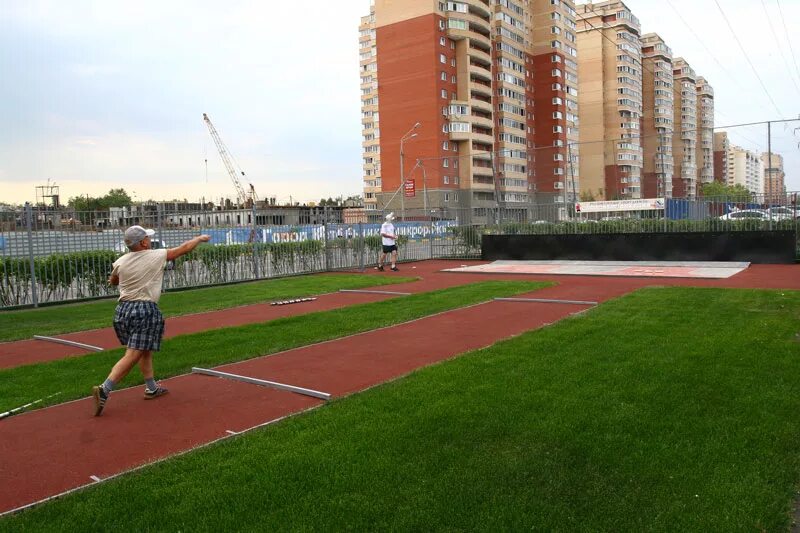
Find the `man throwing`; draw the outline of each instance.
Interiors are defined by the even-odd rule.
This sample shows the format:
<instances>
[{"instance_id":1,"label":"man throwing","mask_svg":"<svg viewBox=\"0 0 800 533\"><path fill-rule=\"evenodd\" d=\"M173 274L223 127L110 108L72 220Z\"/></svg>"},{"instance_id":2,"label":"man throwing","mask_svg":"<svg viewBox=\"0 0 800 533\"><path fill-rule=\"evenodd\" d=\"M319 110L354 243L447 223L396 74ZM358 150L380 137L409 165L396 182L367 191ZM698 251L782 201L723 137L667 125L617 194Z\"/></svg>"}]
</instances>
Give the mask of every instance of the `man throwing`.
<instances>
[{"instance_id":1,"label":"man throwing","mask_svg":"<svg viewBox=\"0 0 800 533\"><path fill-rule=\"evenodd\" d=\"M158 385L154 379L152 353L159 350L165 327L164 319L157 305L160 297L164 270L166 263L190 252L199 244L210 240L209 235L201 235L185 242L177 248L151 250L151 239L155 231L136 225L125 230L124 241L130 252L115 260L109 283L118 286L120 294L113 321L115 332L122 345L128 346L125 354L115 365L103 384L92 388L95 406L95 417L101 414L112 390L131 370L138 363L146 384L144 399L153 399L168 393L167 389Z\"/></svg>"},{"instance_id":2,"label":"man throwing","mask_svg":"<svg viewBox=\"0 0 800 533\"><path fill-rule=\"evenodd\" d=\"M384 265L387 254L391 254L391 271L399 271L396 265L397 257L397 240L395 227L392 223L395 217L393 213L386 214L385 221L381 227L380 232L382 239L382 252L376 269L379 271L384 271Z\"/></svg>"}]
</instances>

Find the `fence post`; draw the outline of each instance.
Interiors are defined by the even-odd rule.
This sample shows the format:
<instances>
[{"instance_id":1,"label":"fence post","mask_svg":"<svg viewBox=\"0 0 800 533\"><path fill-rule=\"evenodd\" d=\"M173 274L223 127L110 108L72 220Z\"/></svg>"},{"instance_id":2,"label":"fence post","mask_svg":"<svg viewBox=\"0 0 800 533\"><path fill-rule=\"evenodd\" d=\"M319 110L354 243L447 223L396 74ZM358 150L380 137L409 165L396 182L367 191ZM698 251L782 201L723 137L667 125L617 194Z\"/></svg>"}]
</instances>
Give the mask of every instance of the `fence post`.
<instances>
[{"instance_id":1,"label":"fence post","mask_svg":"<svg viewBox=\"0 0 800 533\"><path fill-rule=\"evenodd\" d=\"M256 217L256 206L254 201L251 210L252 222L251 220L252 249L253 261L254 275L255 279L260 279L260 273L258 257L258 235Z\"/></svg>"},{"instance_id":2,"label":"fence post","mask_svg":"<svg viewBox=\"0 0 800 533\"><path fill-rule=\"evenodd\" d=\"M429 218L429 259L434 259L434 227L433 218L430 212L426 214Z\"/></svg>"},{"instance_id":3,"label":"fence post","mask_svg":"<svg viewBox=\"0 0 800 533\"><path fill-rule=\"evenodd\" d=\"M26 219L29 265L30 269L32 302L34 307L38 307L38 299L37 282L34 261L33 245L32 222L32 207L30 203L26 202L25 207Z\"/></svg>"},{"instance_id":4,"label":"fence post","mask_svg":"<svg viewBox=\"0 0 800 533\"><path fill-rule=\"evenodd\" d=\"M328 256L330 251L329 252L328 231L328 227L327 223L328 219L328 208L326 205L323 209L323 222L324 244L324 253L323 257L324 261L324 271L327 272L329 271L329 260Z\"/></svg>"},{"instance_id":5,"label":"fence post","mask_svg":"<svg viewBox=\"0 0 800 533\"><path fill-rule=\"evenodd\" d=\"M359 221L358 225L359 231L358 230L359 236L360 249L360 253L359 268L362 273L365 269L365 253L366 245L364 233L363 222Z\"/></svg>"}]
</instances>

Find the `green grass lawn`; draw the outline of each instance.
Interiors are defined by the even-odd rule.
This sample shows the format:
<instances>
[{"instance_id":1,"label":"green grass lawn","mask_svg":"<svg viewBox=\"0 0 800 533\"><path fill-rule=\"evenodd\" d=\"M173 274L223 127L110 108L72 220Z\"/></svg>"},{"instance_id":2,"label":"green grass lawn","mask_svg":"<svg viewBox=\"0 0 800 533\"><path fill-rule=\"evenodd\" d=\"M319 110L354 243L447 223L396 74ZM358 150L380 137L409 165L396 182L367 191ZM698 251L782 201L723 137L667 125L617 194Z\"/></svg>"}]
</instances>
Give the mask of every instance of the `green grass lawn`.
<instances>
[{"instance_id":1,"label":"green grass lawn","mask_svg":"<svg viewBox=\"0 0 800 533\"><path fill-rule=\"evenodd\" d=\"M403 322L424 316L489 300L493 298L529 292L550 285L546 283L519 281L512 282L488 281L382 301L234 327L222 328L165 339L160 353L155 355L156 377L160 379L190 372L193 366L213 366L272 353ZM54 393L59 395L36 406L41 407L89 395L91 387L103 381L116 361L124 354L121 348L87 355L9 369L0 370L0 413ZM118 386L123 387L132 386L143 382L137 368Z\"/></svg>"},{"instance_id":2,"label":"green grass lawn","mask_svg":"<svg viewBox=\"0 0 800 533\"><path fill-rule=\"evenodd\" d=\"M787 531L790 505L800 476L800 292L670 288L645 290L605 304L585 314L417 372L408 377L329 404L310 412L156 465L1 521L0 530L11 531L118 529L208 531L244 530L589 531Z\"/></svg>"},{"instance_id":3,"label":"green grass lawn","mask_svg":"<svg viewBox=\"0 0 800 533\"><path fill-rule=\"evenodd\" d=\"M165 317L215 310L244 305L291 298L296 298L333 292L343 289L354 289L412 281L417 278L402 277L366 276L358 274L321 274L317 275L293 277L166 293L162 295L159 305ZM30 338L34 335L50 335L106 327L110 327L114 309L117 303L115 299L13 311L0 311L0 342Z\"/></svg>"}]
</instances>

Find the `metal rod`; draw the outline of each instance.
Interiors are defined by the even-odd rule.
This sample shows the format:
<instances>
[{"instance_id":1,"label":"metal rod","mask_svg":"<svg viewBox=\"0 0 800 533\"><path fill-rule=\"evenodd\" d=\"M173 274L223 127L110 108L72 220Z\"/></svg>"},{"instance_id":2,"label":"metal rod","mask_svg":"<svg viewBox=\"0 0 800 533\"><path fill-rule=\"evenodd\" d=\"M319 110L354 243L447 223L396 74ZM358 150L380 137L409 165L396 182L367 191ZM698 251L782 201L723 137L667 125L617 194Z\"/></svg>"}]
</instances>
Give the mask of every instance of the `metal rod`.
<instances>
[{"instance_id":1,"label":"metal rod","mask_svg":"<svg viewBox=\"0 0 800 533\"><path fill-rule=\"evenodd\" d=\"M327 393L280 383L223 372L200 368L192 367L192 373L213 376L235 380L257 385L269 387L314 397L325 400L329 400L332 396Z\"/></svg>"},{"instance_id":2,"label":"metal rod","mask_svg":"<svg viewBox=\"0 0 800 533\"><path fill-rule=\"evenodd\" d=\"M3 419L13 415L31 406L42 402L45 400L55 396L62 393L61 392L57 392L46 397L39 399L16 408L10 410L0 414L0 419Z\"/></svg>"},{"instance_id":3,"label":"metal rod","mask_svg":"<svg viewBox=\"0 0 800 533\"><path fill-rule=\"evenodd\" d=\"M371 290L347 289L340 289L339 292L348 293L360 293L375 294L396 295L400 295L407 296L412 294L410 293L389 291Z\"/></svg>"},{"instance_id":4,"label":"metal rod","mask_svg":"<svg viewBox=\"0 0 800 533\"><path fill-rule=\"evenodd\" d=\"M586 305L597 305L599 302L591 301L563 300L553 299L545 299L523 298L494 298L495 301L521 302L534 303L550 303L563 304Z\"/></svg>"},{"instance_id":5,"label":"metal rod","mask_svg":"<svg viewBox=\"0 0 800 533\"><path fill-rule=\"evenodd\" d=\"M34 335L33 337L34 339L62 344L70 346L77 347L92 351L99 352L105 349L100 347L82 343L59 338L55 337L50 337L46 336Z\"/></svg>"}]
</instances>

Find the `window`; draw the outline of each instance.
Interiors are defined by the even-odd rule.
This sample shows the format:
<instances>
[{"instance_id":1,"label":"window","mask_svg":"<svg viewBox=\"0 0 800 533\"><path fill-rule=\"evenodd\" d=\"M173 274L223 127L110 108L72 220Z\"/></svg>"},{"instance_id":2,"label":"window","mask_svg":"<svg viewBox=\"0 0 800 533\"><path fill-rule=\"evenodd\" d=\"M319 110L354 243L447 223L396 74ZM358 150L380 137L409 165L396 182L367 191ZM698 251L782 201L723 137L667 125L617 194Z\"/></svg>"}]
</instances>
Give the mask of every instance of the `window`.
<instances>
[{"instance_id":1,"label":"window","mask_svg":"<svg viewBox=\"0 0 800 533\"><path fill-rule=\"evenodd\" d=\"M444 46L446 45L446 41L445 37L441 36L439 40L439 44L442 46Z\"/></svg>"},{"instance_id":2,"label":"window","mask_svg":"<svg viewBox=\"0 0 800 533\"><path fill-rule=\"evenodd\" d=\"M448 168L449 166L449 160L447 159L443 159L442 161L442 165L444 168Z\"/></svg>"},{"instance_id":3,"label":"window","mask_svg":"<svg viewBox=\"0 0 800 533\"><path fill-rule=\"evenodd\" d=\"M448 77L446 72L442 71L440 74L440 77L442 81L447 81L447 79Z\"/></svg>"},{"instance_id":4,"label":"window","mask_svg":"<svg viewBox=\"0 0 800 533\"><path fill-rule=\"evenodd\" d=\"M552 72L552 76L557 77L561 77L562 73L560 69L553 69Z\"/></svg>"},{"instance_id":5,"label":"window","mask_svg":"<svg viewBox=\"0 0 800 533\"><path fill-rule=\"evenodd\" d=\"M443 183L445 184L449 184L449 176L445 175L443 178Z\"/></svg>"},{"instance_id":6,"label":"window","mask_svg":"<svg viewBox=\"0 0 800 533\"><path fill-rule=\"evenodd\" d=\"M555 54L554 53L551 57L551 62L555 63L559 63L561 62L561 58L559 55Z\"/></svg>"},{"instance_id":7,"label":"window","mask_svg":"<svg viewBox=\"0 0 800 533\"><path fill-rule=\"evenodd\" d=\"M447 99L447 91L444 89L442 89L441 92L441 97L445 99Z\"/></svg>"},{"instance_id":8,"label":"window","mask_svg":"<svg viewBox=\"0 0 800 533\"><path fill-rule=\"evenodd\" d=\"M440 63L445 64L446 64L447 60L446 56L444 54L440 54L439 61L440 59Z\"/></svg>"}]
</instances>

